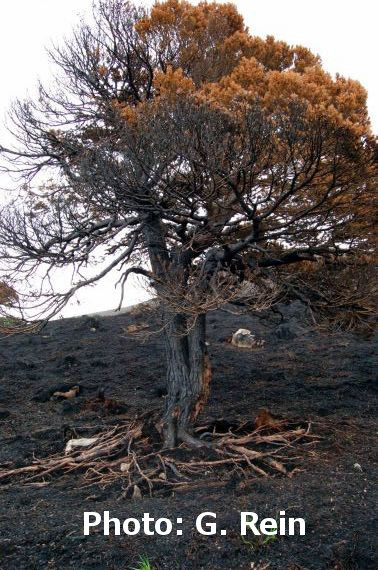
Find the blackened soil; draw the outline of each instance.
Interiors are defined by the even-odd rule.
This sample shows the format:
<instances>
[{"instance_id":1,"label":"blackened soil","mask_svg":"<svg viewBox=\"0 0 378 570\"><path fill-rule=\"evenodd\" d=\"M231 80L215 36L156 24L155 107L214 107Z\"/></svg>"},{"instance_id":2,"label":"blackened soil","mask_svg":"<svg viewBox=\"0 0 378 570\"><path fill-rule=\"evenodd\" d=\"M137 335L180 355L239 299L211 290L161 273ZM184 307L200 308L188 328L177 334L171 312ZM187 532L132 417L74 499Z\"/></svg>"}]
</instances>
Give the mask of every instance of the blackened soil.
<instances>
[{"instance_id":1,"label":"blackened soil","mask_svg":"<svg viewBox=\"0 0 378 570\"><path fill-rule=\"evenodd\" d=\"M260 408L268 408L273 414L295 420L311 420L313 431L324 438L314 452L302 459L302 469L292 477L256 478L242 489L237 483L221 488L204 488L164 498L121 499L122 486L84 488L79 477L66 477L41 487L3 486L0 490L0 569L126 569L138 566L139 555L146 555L155 570L230 569L356 569L367 570L377 568L376 549L377 520L374 513L374 450L376 443L376 409L374 340L346 334L327 336L302 328L301 306L282 307L286 321L280 326L278 316L261 319L250 316L239 317L225 312L212 313L208 319L209 347L214 373L212 394L204 419L226 418L236 421L253 419ZM159 325L157 315L124 314L114 317L68 319L51 323L39 334L0 339L0 466L21 465L34 458L61 452L70 433L89 434L103 426L163 405L164 356L161 336L154 335L144 341L126 328L131 324L149 324L149 330ZM101 529L83 538L83 511L105 511L122 520L132 516L139 518L147 511L154 517L183 518L183 536L103 536ZM279 537L264 546L254 541L242 542L239 530L240 510L257 512L260 518L277 516L282 509L288 515L306 519L306 536ZM253 351L234 348L225 341L237 328L248 328L266 341L265 348ZM227 529L227 536L202 536L195 531L195 519L202 511L212 511L218 514L218 529ZM50 399L54 391L65 389L80 385L80 394L73 400ZM121 406L105 409L95 400L99 389Z\"/></svg>"}]
</instances>

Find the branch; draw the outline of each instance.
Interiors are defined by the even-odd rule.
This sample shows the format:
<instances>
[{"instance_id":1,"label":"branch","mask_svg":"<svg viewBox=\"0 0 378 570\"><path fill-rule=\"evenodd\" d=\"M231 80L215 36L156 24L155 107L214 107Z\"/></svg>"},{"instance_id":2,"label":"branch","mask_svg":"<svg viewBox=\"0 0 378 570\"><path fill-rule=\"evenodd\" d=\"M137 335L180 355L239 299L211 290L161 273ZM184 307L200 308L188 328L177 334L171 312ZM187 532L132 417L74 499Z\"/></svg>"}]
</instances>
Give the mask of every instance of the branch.
<instances>
[{"instance_id":1,"label":"branch","mask_svg":"<svg viewBox=\"0 0 378 570\"><path fill-rule=\"evenodd\" d=\"M126 282L130 274L133 274L131 273L142 275L150 279L154 278L154 274L142 268L134 267L130 267L132 268L127 269L121 278L121 295L119 304L116 310L120 310L122 306L124 295L124 291ZM116 284L115 286L117 286L120 281L120 279Z\"/></svg>"}]
</instances>

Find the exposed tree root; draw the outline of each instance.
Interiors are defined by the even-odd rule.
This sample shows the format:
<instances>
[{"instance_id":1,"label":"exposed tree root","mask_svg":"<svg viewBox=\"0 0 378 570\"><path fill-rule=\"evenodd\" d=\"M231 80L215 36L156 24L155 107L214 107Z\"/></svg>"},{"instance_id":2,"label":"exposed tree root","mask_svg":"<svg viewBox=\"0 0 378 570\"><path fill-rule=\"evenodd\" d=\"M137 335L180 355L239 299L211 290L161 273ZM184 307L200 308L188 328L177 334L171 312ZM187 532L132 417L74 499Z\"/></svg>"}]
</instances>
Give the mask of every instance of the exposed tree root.
<instances>
[{"instance_id":1,"label":"exposed tree root","mask_svg":"<svg viewBox=\"0 0 378 570\"><path fill-rule=\"evenodd\" d=\"M8 465L0 469L0 483L41 486L65 475L79 472L82 476L82 485L89 486L97 484L104 486L117 482L123 483L122 497L139 497L146 494L151 496L205 486L220 487L235 479L250 481L252 476L265 477L279 475L290 476L297 468L298 462L320 438L310 433L310 424L301 425L282 422L274 427L261 427L255 429L253 423L233 424L223 421L196 427L195 432L195 441L204 441L205 447L191 447L190 440L174 450L161 450L161 442L156 440L156 432L149 434L143 418L117 426L101 434L91 446L84 449L74 449L67 454L62 453L42 459L36 459L28 466L12 468Z\"/></svg>"}]
</instances>

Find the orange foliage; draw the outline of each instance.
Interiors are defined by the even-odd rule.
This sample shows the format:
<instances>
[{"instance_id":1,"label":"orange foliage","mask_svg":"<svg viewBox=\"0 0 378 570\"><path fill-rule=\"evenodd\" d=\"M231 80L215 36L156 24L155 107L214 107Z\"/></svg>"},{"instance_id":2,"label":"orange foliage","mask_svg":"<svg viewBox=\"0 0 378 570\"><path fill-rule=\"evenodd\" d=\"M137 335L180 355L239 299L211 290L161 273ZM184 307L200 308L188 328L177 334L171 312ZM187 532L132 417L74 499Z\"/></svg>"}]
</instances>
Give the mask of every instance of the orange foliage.
<instances>
[{"instance_id":1,"label":"orange foliage","mask_svg":"<svg viewBox=\"0 0 378 570\"><path fill-rule=\"evenodd\" d=\"M10 286L3 282L0 282L0 305L1 305L7 306L13 301L17 300L17 294L14 289Z\"/></svg>"},{"instance_id":2,"label":"orange foliage","mask_svg":"<svg viewBox=\"0 0 378 570\"><path fill-rule=\"evenodd\" d=\"M155 64L153 68L153 96L161 102L173 102L176 97L190 96L195 100L235 111L235 106L243 102L248 105L258 100L265 109L272 113L287 108L293 101L305 103L310 115L325 118L335 125L347 128L358 137L371 136L367 107L367 93L359 82L336 75L335 79L322 68L320 58L304 46L292 46L271 36L261 39L250 34L235 6L229 3L199 2L196 6L185 0L168 0L154 4L150 11L141 16L134 27L141 41L141 49L155 54ZM123 118L131 122L136 121L135 101L126 103L122 100L114 103L119 109ZM122 70L108 70L99 60L98 73L101 79L109 73L119 75ZM150 103L150 93L147 101L142 97L138 104Z\"/></svg>"},{"instance_id":3,"label":"orange foliage","mask_svg":"<svg viewBox=\"0 0 378 570\"><path fill-rule=\"evenodd\" d=\"M367 108L367 92L359 82L338 75L334 77L323 69L320 58L304 46L291 46L270 36L263 40L250 34L235 6L213 2L199 2L196 6L185 0L167 0L157 3L135 23L135 29L139 38L141 54L149 54L151 77L137 75L140 85L138 98L113 100L114 108L119 110L121 118L137 128L166 108L180 101L219 110L229 117L240 136L239 144L243 145L246 114L257 104L264 114L267 123L277 126L276 134L272 136L271 146L262 152L261 164L255 165L256 172L261 167L262 176L256 183L266 196L271 186L271 200L278 199L282 188L276 181L295 160L303 167L297 177L301 190L301 197L281 202L276 216L287 219L294 218L301 209L301 203L315 204L321 195L327 195L324 211L332 210L333 219L347 219L353 206L354 219L348 220L349 235L366 236L365 244L372 242L375 208L372 202L373 173L375 166L369 164L370 149L377 145L371 131ZM295 149L278 134L283 130L289 132L294 108L302 109L302 139L297 122ZM203 204L211 221L222 219L227 208L227 200L218 207L211 196ZM308 174L303 165L314 163L314 151L321 137L322 156L313 178L306 182ZM264 168L267 163L281 166L281 175L273 174ZM260 203L259 214L264 217L272 205L268 201ZM336 167L333 162L339 143L343 148ZM218 156L220 166L225 157ZM143 83L150 83L151 88L146 88ZM248 223L241 231L250 229ZM337 185L333 180L337 171ZM236 237L231 232L230 241ZM343 192L337 191L343 185Z\"/></svg>"},{"instance_id":4,"label":"orange foliage","mask_svg":"<svg viewBox=\"0 0 378 570\"><path fill-rule=\"evenodd\" d=\"M159 95L171 101L175 100L177 96L188 95L194 92L195 88L193 81L190 77L185 76L182 69L173 70L172 66L168 66L167 70L164 74L162 71L157 72L154 79L154 84Z\"/></svg>"}]
</instances>

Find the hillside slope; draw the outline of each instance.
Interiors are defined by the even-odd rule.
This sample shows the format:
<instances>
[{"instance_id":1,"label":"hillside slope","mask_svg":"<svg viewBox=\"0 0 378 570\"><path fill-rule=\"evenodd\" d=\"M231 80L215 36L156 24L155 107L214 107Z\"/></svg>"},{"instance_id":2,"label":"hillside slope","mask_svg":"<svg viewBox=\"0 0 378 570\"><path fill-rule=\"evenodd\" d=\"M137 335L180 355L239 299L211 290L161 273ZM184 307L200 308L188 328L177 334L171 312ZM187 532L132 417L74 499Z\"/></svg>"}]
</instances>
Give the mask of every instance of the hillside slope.
<instances>
[{"instance_id":1,"label":"hillside slope","mask_svg":"<svg viewBox=\"0 0 378 570\"><path fill-rule=\"evenodd\" d=\"M238 316L220 311L210 314L208 321L209 347L213 370L212 393L204 419L225 418L242 421L253 419L260 408L268 408L274 415L295 420L311 420L312 430L323 437L315 452L302 458L301 470L292 477L256 478L243 488L237 475L225 488L205 488L173 496L120 501L121 485L86 488L79 477L67 477L39 487L4 484L0 489L0 568L23 570L36 568L125 569L136 565L140 554L147 554L155 569L175 570L268 568L274 570L360 569L365 570L376 568L376 535L374 513L374 446L376 442L376 378L378 367L374 352L377 338L366 339L349 334L325 335L303 328L301 307L297 304L282 308L285 318L283 325L278 314L262 319L251 316ZM41 333L0 339L0 466L21 465L33 459L62 451L68 436L75 429L90 432L91 426L114 425L124 419L163 405L165 369L162 340L159 333L142 338L132 328L141 328L144 333L159 329L159 315L152 313L145 315L133 311L113 317L84 317L51 322ZM81 535L84 510L101 512L107 510L120 519L144 514L184 519L183 536L104 537L99 531L86 538ZM261 516L275 516L281 509L306 519L306 537L280 537L261 548L245 544L239 536L238 514L241 510L255 511ZM204 537L194 531L194 518L203 511L215 511L228 536ZM231 346L226 339L239 328L247 328L266 341L264 349L242 350ZM93 406L99 389L121 404L118 410L108 410ZM72 400L49 399L55 390L64 390L78 384L81 392Z\"/></svg>"}]
</instances>

